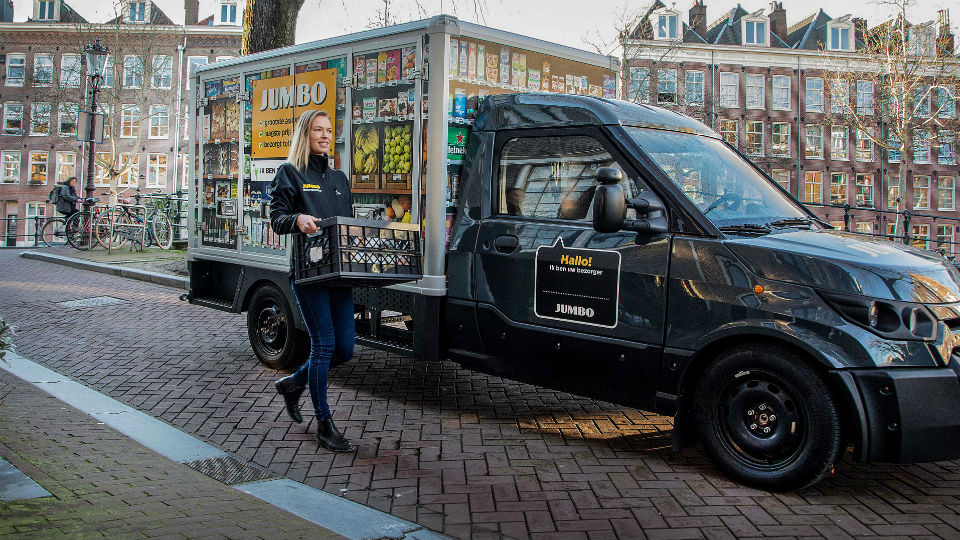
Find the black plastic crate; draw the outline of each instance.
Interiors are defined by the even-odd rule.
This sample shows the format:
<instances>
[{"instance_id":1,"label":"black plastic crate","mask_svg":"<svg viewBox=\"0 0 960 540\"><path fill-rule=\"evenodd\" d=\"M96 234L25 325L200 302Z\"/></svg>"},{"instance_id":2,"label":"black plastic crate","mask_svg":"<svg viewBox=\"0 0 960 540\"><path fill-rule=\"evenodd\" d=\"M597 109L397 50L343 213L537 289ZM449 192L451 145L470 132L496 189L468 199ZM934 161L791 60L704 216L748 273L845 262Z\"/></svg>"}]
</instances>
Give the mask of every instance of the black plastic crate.
<instances>
[{"instance_id":1,"label":"black plastic crate","mask_svg":"<svg viewBox=\"0 0 960 540\"><path fill-rule=\"evenodd\" d=\"M417 225L338 216L322 220L318 225L319 231L314 235L294 234L294 279L296 284L319 283L334 286L355 286L378 287L391 284L413 281L422 278L422 263L420 231Z\"/></svg>"}]
</instances>

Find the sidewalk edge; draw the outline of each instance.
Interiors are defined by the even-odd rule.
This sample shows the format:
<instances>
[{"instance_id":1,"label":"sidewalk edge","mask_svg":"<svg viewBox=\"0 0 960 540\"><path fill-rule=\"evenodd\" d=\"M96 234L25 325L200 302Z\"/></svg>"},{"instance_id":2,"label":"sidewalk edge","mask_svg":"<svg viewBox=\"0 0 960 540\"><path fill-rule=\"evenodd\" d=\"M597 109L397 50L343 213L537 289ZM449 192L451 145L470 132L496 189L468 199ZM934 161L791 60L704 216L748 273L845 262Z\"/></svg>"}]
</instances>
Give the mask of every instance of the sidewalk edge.
<instances>
[{"instance_id":1,"label":"sidewalk edge","mask_svg":"<svg viewBox=\"0 0 960 540\"><path fill-rule=\"evenodd\" d=\"M120 266L101 263L35 251L22 251L19 256L23 258L44 261L80 269L98 272L133 279L144 281L175 288L189 289L189 278L164 274Z\"/></svg>"}]
</instances>

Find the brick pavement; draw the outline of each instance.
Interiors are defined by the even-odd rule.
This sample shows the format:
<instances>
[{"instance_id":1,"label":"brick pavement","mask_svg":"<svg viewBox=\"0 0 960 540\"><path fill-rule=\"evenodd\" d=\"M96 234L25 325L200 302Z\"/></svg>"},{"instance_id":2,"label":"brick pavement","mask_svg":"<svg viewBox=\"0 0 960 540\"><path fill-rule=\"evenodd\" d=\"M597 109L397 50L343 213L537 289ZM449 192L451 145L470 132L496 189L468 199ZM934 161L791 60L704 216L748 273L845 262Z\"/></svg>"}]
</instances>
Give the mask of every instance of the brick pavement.
<instances>
[{"instance_id":1,"label":"brick pavement","mask_svg":"<svg viewBox=\"0 0 960 540\"><path fill-rule=\"evenodd\" d=\"M317 451L311 414L302 425L288 423L271 382L281 374L258 365L247 343L243 317L178 302L178 290L21 259L0 250L0 314L20 326L19 353L173 425L272 472L348 498L457 538L620 539L771 537L786 538L960 538L960 461L914 465L865 465L843 460L831 478L799 494L775 494L747 488L727 480L694 448L675 455L670 450L671 419L466 370L451 362L425 363L379 351L359 349L356 359L332 372L329 394L336 421L360 447L354 456ZM52 302L109 294L128 303L69 310ZM62 341L52 340L54 328L63 335Z\"/></svg>"},{"instance_id":2,"label":"brick pavement","mask_svg":"<svg viewBox=\"0 0 960 540\"><path fill-rule=\"evenodd\" d=\"M88 416L51 398L48 394L4 372L0 373L0 455L50 492L51 497L13 501L0 501L0 539L74 539L107 538L112 540L177 538L228 539L346 539L251 496L231 488L185 466L162 457Z\"/></svg>"}]
</instances>

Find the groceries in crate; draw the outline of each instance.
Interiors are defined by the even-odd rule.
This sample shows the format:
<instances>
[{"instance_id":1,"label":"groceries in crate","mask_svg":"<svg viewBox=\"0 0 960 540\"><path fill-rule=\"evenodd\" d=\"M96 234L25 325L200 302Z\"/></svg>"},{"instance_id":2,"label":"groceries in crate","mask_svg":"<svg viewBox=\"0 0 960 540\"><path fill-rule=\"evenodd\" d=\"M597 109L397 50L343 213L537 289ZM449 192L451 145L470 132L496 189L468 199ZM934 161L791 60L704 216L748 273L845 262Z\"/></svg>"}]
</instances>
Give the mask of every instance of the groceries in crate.
<instances>
[{"instance_id":1,"label":"groceries in crate","mask_svg":"<svg viewBox=\"0 0 960 540\"><path fill-rule=\"evenodd\" d=\"M363 174L371 174L377 172L379 165L377 157L377 152L379 145L379 137L376 127L372 125L363 125L356 127L354 134L354 169L356 173Z\"/></svg>"},{"instance_id":2,"label":"groceries in crate","mask_svg":"<svg viewBox=\"0 0 960 540\"><path fill-rule=\"evenodd\" d=\"M404 174L410 172L411 164L411 143L412 133L410 125L402 125L398 126L385 126L384 151L384 162L383 173L399 173Z\"/></svg>"},{"instance_id":3,"label":"groceries in crate","mask_svg":"<svg viewBox=\"0 0 960 540\"><path fill-rule=\"evenodd\" d=\"M399 197L393 198L389 205L386 206L385 215L388 221L398 221L404 223L410 223L411 215L410 217L411 198L407 195L400 195Z\"/></svg>"}]
</instances>

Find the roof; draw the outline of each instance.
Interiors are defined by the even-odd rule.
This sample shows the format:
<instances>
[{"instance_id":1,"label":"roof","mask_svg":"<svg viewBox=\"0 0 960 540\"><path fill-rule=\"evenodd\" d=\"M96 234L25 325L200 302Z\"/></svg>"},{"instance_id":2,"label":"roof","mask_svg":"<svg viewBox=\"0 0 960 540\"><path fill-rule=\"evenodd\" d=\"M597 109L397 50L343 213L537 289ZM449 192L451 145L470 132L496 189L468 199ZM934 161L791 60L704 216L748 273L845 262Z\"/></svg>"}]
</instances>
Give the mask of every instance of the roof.
<instances>
[{"instance_id":1,"label":"roof","mask_svg":"<svg viewBox=\"0 0 960 540\"><path fill-rule=\"evenodd\" d=\"M85 24L89 22L75 10L65 3L61 1L60 6L60 16L57 22L64 23L72 23L76 24L81 23ZM26 22L35 22L48 23L53 21L47 20L37 20L29 17Z\"/></svg>"},{"instance_id":2,"label":"roof","mask_svg":"<svg viewBox=\"0 0 960 540\"><path fill-rule=\"evenodd\" d=\"M150 20L144 24L163 25L173 25L175 24L160 8L155 2L150 2ZM122 13L121 15L104 23L114 25L120 23L124 23Z\"/></svg>"},{"instance_id":3,"label":"roof","mask_svg":"<svg viewBox=\"0 0 960 540\"><path fill-rule=\"evenodd\" d=\"M636 125L678 131L691 132L716 138L716 134L701 122L672 111L653 106L588 96L541 93L525 93L521 94L500 94L485 98L478 109L474 129L490 131L497 130L573 126L614 125Z\"/></svg>"},{"instance_id":4,"label":"roof","mask_svg":"<svg viewBox=\"0 0 960 540\"><path fill-rule=\"evenodd\" d=\"M684 21L682 25L683 30L682 42L687 43L721 44L728 45L742 45L742 26L740 22L742 17L750 15L740 4L715 20L707 27L706 34L702 36ZM666 7L660 0L656 0L644 15L629 36L635 39L654 39L651 17L655 11ZM771 47L778 48L790 48L789 44L771 31L768 24L768 33Z\"/></svg>"}]
</instances>

